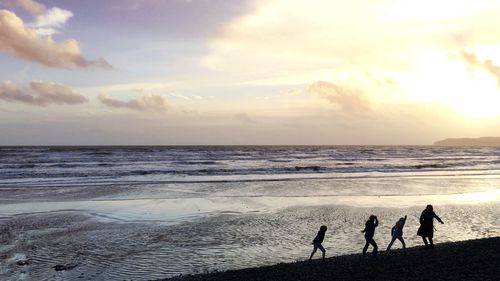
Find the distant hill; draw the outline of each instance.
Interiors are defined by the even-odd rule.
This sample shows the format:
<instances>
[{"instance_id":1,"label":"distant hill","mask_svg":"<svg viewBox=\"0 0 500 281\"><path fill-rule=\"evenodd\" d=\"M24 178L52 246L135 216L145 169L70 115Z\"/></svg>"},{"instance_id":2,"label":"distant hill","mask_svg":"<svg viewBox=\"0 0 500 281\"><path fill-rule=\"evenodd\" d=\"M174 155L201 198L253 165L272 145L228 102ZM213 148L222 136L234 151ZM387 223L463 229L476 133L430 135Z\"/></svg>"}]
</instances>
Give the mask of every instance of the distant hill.
<instances>
[{"instance_id":1,"label":"distant hill","mask_svg":"<svg viewBox=\"0 0 500 281\"><path fill-rule=\"evenodd\" d=\"M500 146L500 137L481 137L479 138L449 138L444 140L438 141L435 142L434 145L439 146Z\"/></svg>"}]
</instances>

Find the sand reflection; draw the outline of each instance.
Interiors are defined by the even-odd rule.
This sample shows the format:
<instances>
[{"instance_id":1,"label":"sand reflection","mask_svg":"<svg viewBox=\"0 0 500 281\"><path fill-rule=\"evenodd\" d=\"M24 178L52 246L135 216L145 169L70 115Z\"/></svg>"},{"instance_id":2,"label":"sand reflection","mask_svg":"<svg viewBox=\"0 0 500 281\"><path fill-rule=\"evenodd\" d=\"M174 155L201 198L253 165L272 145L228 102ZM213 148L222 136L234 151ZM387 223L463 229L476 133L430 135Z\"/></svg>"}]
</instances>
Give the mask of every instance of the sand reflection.
<instances>
[{"instance_id":1,"label":"sand reflection","mask_svg":"<svg viewBox=\"0 0 500 281\"><path fill-rule=\"evenodd\" d=\"M68 211L81 211L92 215L101 220L132 221L160 221L168 223L174 223L202 217L223 214L265 213L274 212L287 208L306 206L310 207L328 205L340 205L354 207L369 208L380 207L403 208L423 206L430 202L437 205L478 204L487 202L496 203L500 202L500 188L487 191L440 195L416 195L404 196L400 195L370 196L337 196L333 195L319 196L221 196L197 198L157 199L129 199L47 202L37 202L6 204L0 205L0 215L5 216L11 216L23 214Z\"/></svg>"}]
</instances>

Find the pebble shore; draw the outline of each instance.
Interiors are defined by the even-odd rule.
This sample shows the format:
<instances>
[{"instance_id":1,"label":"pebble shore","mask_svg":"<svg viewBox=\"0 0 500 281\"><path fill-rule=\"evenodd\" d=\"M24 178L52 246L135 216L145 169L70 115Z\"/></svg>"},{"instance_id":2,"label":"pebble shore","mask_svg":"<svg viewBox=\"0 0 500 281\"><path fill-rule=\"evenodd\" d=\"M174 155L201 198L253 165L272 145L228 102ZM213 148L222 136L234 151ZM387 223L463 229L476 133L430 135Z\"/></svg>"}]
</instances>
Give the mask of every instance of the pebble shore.
<instances>
[{"instance_id":1,"label":"pebble shore","mask_svg":"<svg viewBox=\"0 0 500 281\"><path fill-rule=\"evenodd\" d=\"M162 280L177 281L198 281L202 280L247 281L268 280L279 281L302 280L314 280L318 281L325 280L416 280L468 280L473 281L500 280L500 237L438 244L435 249L426 249L422 247L408 248L406 253L401 250L393 250L389 253L381 252L377 258L365 257L359 254L327 258L324 262L317 258L311 262L305 261L254 268L212 273L180 276Z\"/></svg>"}]
</instances>

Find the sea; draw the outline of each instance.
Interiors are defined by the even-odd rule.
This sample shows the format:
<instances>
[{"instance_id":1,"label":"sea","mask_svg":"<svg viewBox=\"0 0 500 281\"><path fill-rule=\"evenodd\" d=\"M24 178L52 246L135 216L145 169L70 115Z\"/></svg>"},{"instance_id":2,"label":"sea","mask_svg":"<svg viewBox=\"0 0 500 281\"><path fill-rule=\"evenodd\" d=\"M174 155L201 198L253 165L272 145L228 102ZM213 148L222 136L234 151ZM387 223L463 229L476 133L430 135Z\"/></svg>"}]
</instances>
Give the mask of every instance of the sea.
<instances>
[{"instance_id":1,"label":"sea","mask_svg":"<svg viewBox=\"0 0 500 281\"><path fill-rule=\"evenodd\" d=\"M312 249L311 242L322 224L328 226L324 244L328 256L359 253L364 245L362 230L370 214L376 214L380 221L375 237L381 251L390 241L390 229L400 217L409 216L403 233L408 247L422 246L421 238L416 236L420 213L430 203L445 223L435 225L435 241L439 251L439 243L500 236L500 147L382 146L60 146L38 147L0 147L0 280L153 280L181 275L253 267L307 259ZM397 241L392 248L401 248Z\"/></svg>"}]
</instances>

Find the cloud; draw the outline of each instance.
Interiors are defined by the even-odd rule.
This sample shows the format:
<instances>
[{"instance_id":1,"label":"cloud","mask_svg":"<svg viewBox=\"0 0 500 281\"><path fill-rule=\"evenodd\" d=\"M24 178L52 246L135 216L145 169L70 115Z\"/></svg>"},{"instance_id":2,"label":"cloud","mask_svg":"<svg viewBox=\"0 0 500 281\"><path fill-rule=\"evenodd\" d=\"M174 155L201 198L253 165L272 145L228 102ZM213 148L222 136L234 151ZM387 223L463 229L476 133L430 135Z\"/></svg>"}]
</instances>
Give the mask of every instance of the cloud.
<instances>
[{"instance_id":1,"label":"cloud","mask_svg":"<svg viewBox=\"0 0 500 281\"><path fill-rule=\"evenodd\" d=\"M50 35L54 34L59 33L66 23L74 14L70 11L55 7L48 9L42 4L32 0L0 0L0 6L5 7L10 10L17 6L28 12L35 17L35 21L28 23L26 26L30 28L34 31L41 35Z\"/></svg>"},{"instance_id":2,"label":"cloud","mask_svg":"<svg viewBox=\"0 0 500 281\"><path fill-rule=\"evenodd\" d=\"M135 99L131 99L127 101L123 101L109 97L107 94L101 93L98 95L98 99L107 106L117 108L124 108L132 110L141 111L153 111L160 112L168 110L170 107L168 102L166 98L158 95L144 95L140 97Z\"/></svg>"},{"instance_id":3,"label":"cloud","mask_svg":"<svg viewBox=\"0 0 500 281\"><path fill-rule=\"evenodd\" d=\"M442 0L437 2L432 0L412 1L363 0L341 1L306 1L269 0L256 2L256 7L246 14L233 18L212 34L207 43L208 51L201 61L202 65L209 69L217 71L244 81L256 81L252 84L269 85L298 85L351 73L370 71L379 75L400 73L404 75L418 66L422 58L436 52L445 54L459 46L489 44L498 44L498 38L494 37L498 30L498 13L500 9L500 1L491 0L465 1ZM472 35L457 39L459 33ZM366 92L371 95L372 91Z\"/></svg>"},{"instance_id":4,"label":"cloud","mask_svg":"<svg viewBox=\"0 0 500 281\"><path fill-rule=\"evenodd\" d=\"M37 16L35 21L31 23L27 24L27 26L40 35L51 35L59 33L66 23L73 15L73 12L55 7L50 9L45 13Z\"/></svg>"},{"instance_id":5,"label":"cloud","mask_svg":"<svg viewBox=\"0 0 500 281\"><path fill-rule=\"evenodd\" d=\"M376 10L380 9L380 3L377 5L360 0L354 0L347 3L340 1L314 1L310 2L279 0L257 1L257 6L251 13L235 18L222 27L208 41L209 51L202 61L207 68L222 71L232 72L237 71L246 75L250 74L254 80L264 79L267 84L277 80L276 84L297 84L315 81L341 67L345 69L353 67L358 61L367 62L367 57L377 51L375 44L382 40L387 50L386 36L391 30L389 25L384 25L376 17ZM238 69L233 68L238 64Z\"/></svg>"},{"instance_id":6,"label":"cloud","mask_svg":"<svg viewBox=\"0 0 500 281\"><path fill-rule=\"evenodd\" d=\"M145 92L152 93L160 93L171 92L173 88L173 84L161 82L162 83L139 82L141 83L120 83L105 85L97 87L91 87L87 88L89 91L111 93L135 92L140 93L140 92L145 93Z\"/></svg>"},{"instance_id":7,"label":"cloud","mask_svg":"<svg viewBox=\"0 0 500 281\"><path fill-rule=\"evenodd\" d=\"M19 58L35 62L49 67L58 68L83 68L96 67L108 69L113 68L105 59L89 60L82 55L79 44L76 40L70 39L58 44L49 36L40 36L33 30L25 26L24 22L12 12L7 10L0 10L0 51L13 55Z\"/></svg>"},{"instance_id":8,"label":"cloud","mask_svg":"<svg viewBox=\"0 0 500 281\"><path fill-rule=\"evenodd\" d=\"M34 15L39 15L45 13L46 9L46 7L42 4L32 0L16 0L17 5L18 5L27 11Z\"/></svg>"},{"instance_id":9,"label":"cloud","mask_svg":"<svg viewBox=\"0 0 500 281\"><path fill-rule=\"evenodd\" d=\"M254 120L250 118L248 114L243 112L244 113L240 113L234 114L234 117L239 120L246 123L251 123L255 122Z\"/></svg>"},{"instance_id":10,"label":"cloud","mask_svg":"<svg viewBox=\"0 0 500 281\"><path fill-rule=\"evenodd\" d=\"M62 104L71 105L80 104L85 102L88 100L83 96L75 92L67 86L61 84L41 81L32 81L28 86L20 87L9 81L0 83L0 100L8 102L18 102L35 106L46 106L52 104Z\"/></svg>"},{"instance_id":11,"label":"cloud","mask_svg":"<svg viewBox=\"0 0 500 281\"><path fill-rule=\"evenodd\" d=\"M365 112L370 111L370 103L366 99L362 91L355 89L351 89L339 86L333 83L328 82L324 81L319 81L314 83L307 87L305 91L310 94L318 95L318 96L327 100L331 103L337 105L342 111L347 112Z\"/></svg>"},{"instance_id":12,"label":"cloud","mask_svg":"<svg viewBox=\"0 0 500 281\"><path fill-rule=\"evenodd\" d=\"M462 49L461 53L461 57L464 61L468 63L470 67L473 67L482 69L486 71L492 75L497 79L497 85L500 89L500 66L494 64L492 60L486 60L482 61L478 58L476 54L468 52Z\"/></svg>"}]
</instances>

